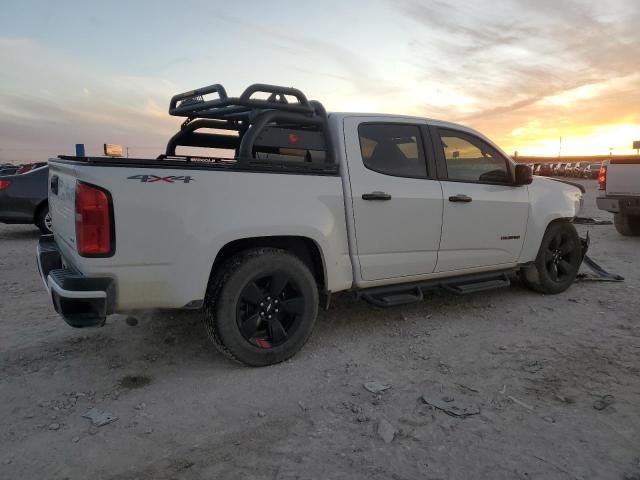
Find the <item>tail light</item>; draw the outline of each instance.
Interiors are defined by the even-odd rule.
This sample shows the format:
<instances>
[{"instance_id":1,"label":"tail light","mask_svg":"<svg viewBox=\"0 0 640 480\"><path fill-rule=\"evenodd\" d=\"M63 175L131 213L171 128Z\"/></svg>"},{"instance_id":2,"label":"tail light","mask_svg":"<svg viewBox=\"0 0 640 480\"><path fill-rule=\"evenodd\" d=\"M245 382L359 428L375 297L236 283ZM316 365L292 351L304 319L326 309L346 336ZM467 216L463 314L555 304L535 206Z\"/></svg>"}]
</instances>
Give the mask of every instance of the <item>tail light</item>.
<instances>
[{"instance_id":1,"label":"tail light","mask_svg":"<svg viewBox=\"0 0 640 480\"><path fill-rule=\"evenodd\" d=\"M11 185L11 181L9 180L0 180L0 190L3 190L7 188Z\"/></svg>"},{"instance_id":2,"label":"tail light","mask_svg":"<svg viewBox=\"0 0 640 480\"><path fill-rule=\"evenodd\" d=\"M115 239L111 196L109 192L99 187L85 183L79 182L76 184L75 201L76 247L79 254L86 257L102 257L114 255L115 247Z\"/></svg>"},{"instance_id":3,"label":"tail light","mask_svg":"<svg viewBox=\"0 0 640 480\"><path fill-rule=\"evenodd\" d=\"M606 182L607 168L605 165L601 165L599 171L598 175L598 179L599 189L601 190L605 190L606 188Z\"/></svg>"}]
</instances>

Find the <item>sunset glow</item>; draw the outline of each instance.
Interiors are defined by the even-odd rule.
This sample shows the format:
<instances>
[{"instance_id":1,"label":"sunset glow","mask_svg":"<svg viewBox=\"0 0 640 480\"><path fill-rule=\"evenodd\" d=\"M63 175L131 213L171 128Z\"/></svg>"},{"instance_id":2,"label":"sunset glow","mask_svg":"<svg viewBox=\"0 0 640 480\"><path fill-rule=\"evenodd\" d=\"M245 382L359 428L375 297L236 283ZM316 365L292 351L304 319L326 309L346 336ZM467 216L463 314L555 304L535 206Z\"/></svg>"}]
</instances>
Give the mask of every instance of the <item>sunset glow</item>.
<instances>
[{"instance_id":1,"label":"sunset glow","mask_svg":"<svg viewBox=\"0 0 640 480\"><path fill-rule=\"evenodd\" d=\"M640 2L634 0L592 1L512 0L424 2L417 0L350 2L328 1L302 5L298 2L188 2L178 16L171 2L68 2L52 7L53 3L33 0L2 5L0 14L0 161L37 161L61 153L71 153L75 143L85 143L89 153L98 153L104 142L128 145L133 156L157 155L181 122L167 115L169 97L178 92L213 83L222 83L235 95L250 83L259 82L296 86L325 104L329 111L356 111L406 114L460 122L484 132L510 154L557 156L561 149L563 155L632 154L632 140L640 140L640 67L636 59L640 48Z\"/></svg>"}]
</instances>

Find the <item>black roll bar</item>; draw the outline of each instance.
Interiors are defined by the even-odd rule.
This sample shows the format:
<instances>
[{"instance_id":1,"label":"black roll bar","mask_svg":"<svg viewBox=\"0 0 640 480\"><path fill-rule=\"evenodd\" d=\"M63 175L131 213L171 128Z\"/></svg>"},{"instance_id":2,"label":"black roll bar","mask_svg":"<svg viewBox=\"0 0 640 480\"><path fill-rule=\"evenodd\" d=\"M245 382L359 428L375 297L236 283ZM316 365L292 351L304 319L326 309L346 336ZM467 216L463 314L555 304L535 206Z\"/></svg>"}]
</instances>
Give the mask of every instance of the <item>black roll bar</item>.
<instances>
[{"instance_id":1,"label":"black roll bar","mask_svg":"<svg viewBox=\"0 0 640 480\"><path fill-rule=\"evenodd\" d=\"M326 147L325 164L334 164L334 151L328 126L326 110L320 102L308 100L304 93L294 88L263 84L255 84L248 86L239 97L229 97L221 84L216 84L172 96L170 103L169 113L174 116L187 117L180 130L167 143L166 156L174 156L178 145L237 149L237 163L252 162L255 142L266 127L273 125L283 127L290 126L315 127L323 133ZM195 133L202 128L233 130L239 132L239 137L212 133ZM251 97L258 93L268 94L268 99L256 99ZM204 101L204 95L217 94L218 98ZM286 97L295 98L295 103Z\"/></svg>"}]
</instances>

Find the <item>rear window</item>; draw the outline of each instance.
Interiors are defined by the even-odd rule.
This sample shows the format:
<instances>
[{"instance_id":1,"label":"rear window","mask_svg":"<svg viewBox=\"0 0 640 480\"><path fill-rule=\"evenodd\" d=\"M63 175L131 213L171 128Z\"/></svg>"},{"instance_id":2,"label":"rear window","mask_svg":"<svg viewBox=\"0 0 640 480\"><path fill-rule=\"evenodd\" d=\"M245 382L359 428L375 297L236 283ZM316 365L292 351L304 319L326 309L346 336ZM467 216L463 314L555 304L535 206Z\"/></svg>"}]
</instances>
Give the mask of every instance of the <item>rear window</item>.
<instances>
[{"instance_id":1,"label":"rear window","mask_svg":"<svg viewBox=\"0 0 640 480\"><path fill-rule=\"evenodd\" d=\"M254 154L256 159L268 161L269 160L288 161L312 163L324 163L326 160L326 140L324 135L321 131L311 130L295 129L276 127L267 127L258 137L254 144Z\"/></svg>"},{"instance_id":2,"label":"rear window","mask_svg":"<svg viewBox=\"0 0 640 480\"><path fill-rule=\"evenodd\" d=\"M419 127L415 125L399 124L377 124L361 124L358 129L362 159L365 166L369 169L386 175L417 178L427 178L427 170L425 156L423 151L421 135Z\"/></svg>"}]
</instances>

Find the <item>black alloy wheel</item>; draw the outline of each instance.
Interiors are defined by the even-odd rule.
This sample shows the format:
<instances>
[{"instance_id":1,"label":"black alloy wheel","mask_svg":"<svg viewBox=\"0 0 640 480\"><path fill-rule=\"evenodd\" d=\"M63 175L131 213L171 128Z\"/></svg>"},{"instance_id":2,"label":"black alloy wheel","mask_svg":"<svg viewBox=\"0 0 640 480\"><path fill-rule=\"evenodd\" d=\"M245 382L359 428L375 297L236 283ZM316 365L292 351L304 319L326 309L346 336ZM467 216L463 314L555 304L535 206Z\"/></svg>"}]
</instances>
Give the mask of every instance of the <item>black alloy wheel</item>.
<instances>
[{"instance_id":1,"label":"black alloy wheel","mask_svg":"<svg viewBox=\"0 0 640 480\"><path fill-rule=\"evenodd\" d=\"M290 336L294 334L299 325L299 321L305 310L305 299L300 292L300 287L296 285L295 280L284 271L275 271L266 276L260 276L249 281L241 292L237 308L237 318L238 326L243 336L248 342L261 348L272 348L283 344Z\"/></svg>"}]
</instances>

